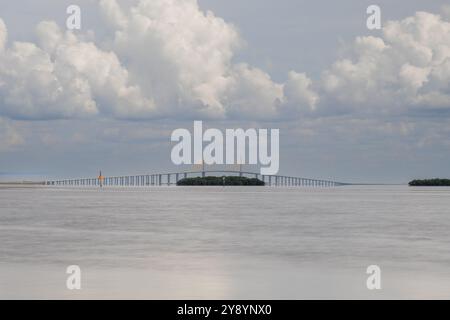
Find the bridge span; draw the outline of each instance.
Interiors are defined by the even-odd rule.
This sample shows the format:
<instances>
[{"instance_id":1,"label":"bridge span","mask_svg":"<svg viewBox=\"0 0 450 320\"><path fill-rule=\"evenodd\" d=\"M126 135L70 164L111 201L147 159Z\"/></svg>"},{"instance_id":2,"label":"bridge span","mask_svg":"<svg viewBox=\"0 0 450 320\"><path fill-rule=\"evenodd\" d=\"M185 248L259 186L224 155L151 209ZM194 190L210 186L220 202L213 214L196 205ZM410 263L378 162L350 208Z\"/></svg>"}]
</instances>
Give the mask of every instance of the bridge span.
<instances>
[{"instance_id":1,"label":"bridge span","mask_svg":"<svg viewBox=\"0 0 450 320\"><path fill-rule=\"evenodd\" d=\"M46 181L44 185L51 186L67 186L90 187L98 186L113 187L139 187L162 186L167 186L176 185L181 179L193 177L202 177L214 175L222 176L225 175L231 175L242 176L259 179L265 182L265 186L276 187L335 187L349 184L330 180L313 179L300 177L277 175L263 175L253 172L226 170L205 170L203 171L189 171L169 173L163 173L127 176L116 176L97 178L93 178L69 179Z\"/></svg>"}]
</instances>

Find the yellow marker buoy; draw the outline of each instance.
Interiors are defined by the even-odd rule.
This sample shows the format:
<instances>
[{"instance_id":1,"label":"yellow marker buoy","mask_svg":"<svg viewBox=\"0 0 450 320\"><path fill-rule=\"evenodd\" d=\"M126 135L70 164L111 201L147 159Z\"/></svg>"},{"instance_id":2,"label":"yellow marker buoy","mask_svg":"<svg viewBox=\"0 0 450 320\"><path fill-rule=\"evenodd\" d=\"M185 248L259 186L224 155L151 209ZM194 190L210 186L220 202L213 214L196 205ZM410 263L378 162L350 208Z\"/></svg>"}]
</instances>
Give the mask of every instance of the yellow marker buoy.
<instances>
[{"instance_id":1,"label":"yellow marker buoy","mask_svg":"<svg viewBox=\"0 0 450 320\"><path fill-rule=\"evenodd\" d=\"M104 177L103 178L102 173L101 170L98 178L100 187L104 186L103 185Z\"/></svg>"}]
</instances>

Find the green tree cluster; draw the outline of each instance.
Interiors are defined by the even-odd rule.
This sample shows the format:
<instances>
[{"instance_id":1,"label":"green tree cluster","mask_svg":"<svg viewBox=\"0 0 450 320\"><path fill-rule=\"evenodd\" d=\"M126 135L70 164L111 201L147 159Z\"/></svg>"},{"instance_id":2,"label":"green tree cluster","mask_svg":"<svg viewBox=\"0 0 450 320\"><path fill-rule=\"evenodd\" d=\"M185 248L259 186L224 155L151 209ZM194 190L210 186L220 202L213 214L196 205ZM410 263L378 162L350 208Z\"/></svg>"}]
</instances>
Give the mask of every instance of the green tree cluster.
<instances>
[{"instance_id":1,"label":"green tree cluster","mask_svg":"<svg viewBox=\"0 0 450 320\"><path fill-rule=\"evenodd\" d=\"M409 181L409 186L450 186L450 179L441 179L435 178L437 179L432 179L414 180L410 182Z\"/></svg>"},{"instance_id":2,"label":"green tree cluster","mask_svg":"<svg viewBox=\"0 0 450 320\"><path fill-rule=\"evenodd\" d=\"M220 177L214 176L209 176L205 177L186 178L181 180L177 182L177 186L263 186L266 184L260 180L255 178L251 178L235 176L224 176Z\"/></svg>"}]
</instances>

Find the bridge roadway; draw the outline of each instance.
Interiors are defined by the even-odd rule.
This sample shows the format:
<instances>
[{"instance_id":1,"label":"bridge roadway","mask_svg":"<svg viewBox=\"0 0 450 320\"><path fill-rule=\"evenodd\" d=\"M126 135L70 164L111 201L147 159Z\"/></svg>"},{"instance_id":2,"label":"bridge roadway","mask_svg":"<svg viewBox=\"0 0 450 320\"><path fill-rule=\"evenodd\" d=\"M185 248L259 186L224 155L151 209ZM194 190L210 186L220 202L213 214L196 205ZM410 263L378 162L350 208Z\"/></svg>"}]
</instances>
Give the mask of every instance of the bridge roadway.
<instances>
[{"instance_id":1,"label":"bridge roadway","mask_svg":"<svg viewBox=\"0 0 450 320\"><path fill-rule=\"evenodd\" d=\"M190 177L204 177L210 175L234 175L260 179L265 182L266 186L275 187L332 187L348 185L345 183L327 180L305 178L299 177L276 175L263 175L253 172L226 170L206 170L204 171L190 171L170 173L164 173L140 175L104 177L102 185L114 187L137 187L160 186L165 186L176 185L179 180ZM80 179L69 179L46 181L45 184L49 186L78 186L82 187L93 186L100 186L100 178L82 178Z\"/></svg>"}]
</instances>

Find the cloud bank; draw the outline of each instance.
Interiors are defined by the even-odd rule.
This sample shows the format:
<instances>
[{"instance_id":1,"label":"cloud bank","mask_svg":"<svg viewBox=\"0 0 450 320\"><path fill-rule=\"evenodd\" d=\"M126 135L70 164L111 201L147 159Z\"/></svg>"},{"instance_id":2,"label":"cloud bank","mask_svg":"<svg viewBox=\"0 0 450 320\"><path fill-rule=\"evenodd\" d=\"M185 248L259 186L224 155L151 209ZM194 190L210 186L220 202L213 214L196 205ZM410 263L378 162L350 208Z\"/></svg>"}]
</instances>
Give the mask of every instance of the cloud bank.
<instances>
[{"instance_id":1,"label":"cloud bank","mask_svg":"<svg viewBox=\"0 0 450 320\"><path fill-rule=\"evenodd\" d=\"M359 37L355 40L352 50L353 58L347 58L336 61L330 69L324 72L323 79L323 94L335 104L343 105L353 112L358 111L365 111L380 113L407 113L413 111L450 111L450 22L443 20L440 16L424 12L418 12L415 16L407 18L401 21L391 21L386 24L381 38L371 37Z\"/></svg>"},{"instance_id":2,"label":"cloud bank","mask_svg":"<svg viewBox=\"0 0 450 320\"><path fill-rule=\"evenodd\" d=\"M139 86L130 84L128 71L123 67L114 53L101 50L94 43L84 41L70 32L62 33L58 26L52 22L42 22L37 27L37 35L39 40L37 44L26 42L14 42L9 48L3 40L0 44L0 86L1 112L5 116L17 119L46 119L79 117L96 115L102 113L118 117L125 117L129 115L147 114L154 111L153 102L142 95ZM2 20L0 26L0 39L7 38L7 31Z\"/></svg>"},{"instance_id":3,"label":"cloud bank","mask_svg":"<svg viewBox=\"0 0 450 320\"><path fill-rule=\"evenodd\" d=\"M115 0L100 0L99 8L111 31L109 37L95 42L86 35L61 30L53 21L43 21L36 27L37 43L8 41L7 27L0 18L0 115L7 118L31 120L94 117L106 117L118 119L193 118L211 119L292 120L303 116L320 117L336 113L405 114L424 112L450 114L450 24L447 19L435 14L420 12L403 20L386 22L381 37L358 37L351 48L351 52L324 71L321 79L312 80L304 73L293 70L288 73L283 83L276 82L263 70L244 62L235 62L234 58L243 43L236 28L211 12L201 10L196 0L141 0L134 6L120 7Z\"/></svg>"}]
</instances>

